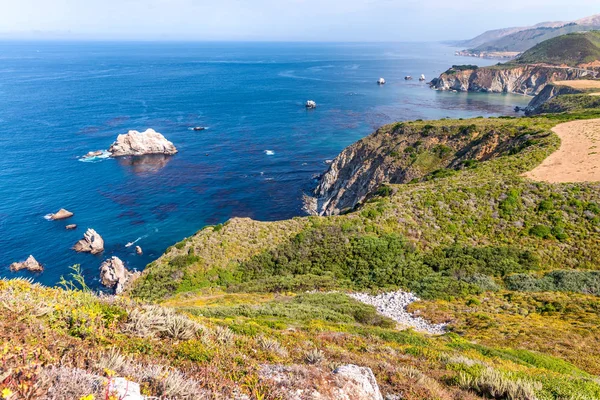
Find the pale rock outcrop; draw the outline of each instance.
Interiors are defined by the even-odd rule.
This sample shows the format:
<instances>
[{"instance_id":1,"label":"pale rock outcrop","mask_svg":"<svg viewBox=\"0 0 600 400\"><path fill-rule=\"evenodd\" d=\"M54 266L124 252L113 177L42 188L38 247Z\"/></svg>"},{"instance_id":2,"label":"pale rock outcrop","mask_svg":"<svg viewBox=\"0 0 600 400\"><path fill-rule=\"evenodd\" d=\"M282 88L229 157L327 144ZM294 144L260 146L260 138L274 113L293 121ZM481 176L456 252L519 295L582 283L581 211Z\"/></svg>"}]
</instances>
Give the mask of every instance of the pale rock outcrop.
<instances>
[{"instance_id":1,"label":"pale rock outcrop","mask_svg":"<svg viewBox=\"0 0 600 400\"><path fill-rule=\"evenodd\" d=\"M302 400L306 399L323 400L383 400L377 381L371 369L367 367L362 367L355 365L349 364L338 367L333 373L329 371L313 366L292 365L288 366L280 365L266 365L262 367L260 374L262 378L272 381L276 387L286 394L286 400Z\"/></svg>"},{"instance_id":2,"label":"pale rock outcrop","mask_svg":"<svg viewBox=\"0 0 600 400\"><path fill-rule=\"evenodd\" d=\"M482 68L466 70L449 70L430 82L430 86L437 90L446 90L501 93L515 93L535 96L549 83L560 80L572 80L598 77L600 72L578 68L538 65L522 65L517 66Z\"/></svg>"},{"instance_id":3,"label":"pale rock outcrop","mask_svg":"<svg viewBox=\"0 0 600 400\"><path fill-rule=\"evenodd\" d=\"M107 390L108 394L112 395L111 398L114 397L118 398L120 400L145 400L146 396L141 395L140 389L140 385L138 383L130 381L122 377L110 378Z\"/></svg>"},{"instance_id":4,"label":"pale rock outcrop","mask_svg":"<svg viewBox=\"0 0 600 400\"><path fill-rule=\"evenodd\" d=\"M33 272L43 272L43 267L31 254L25 261L12 263L10 266L10 271L16 272L24 269Z\"/></svg>"},{"instance_id":5,"label":"pale rock outcrop","mask_svg":"<svg viewBox=\"0 0 600 400\"><path fill-rule=\"evenodd\" d=\"M159 154L172 155L178 152L175 146L161 134L152 129L148 129L142 133L131 129L127 134L120 134L108 150L113 157L126 156L138 156L150 154Z\"/></svg>"},{"instance_id":6,"label":"pale rock outcrop","mask_svg":"<svg viewBox=\"0 0 600 400\"><path fill-rule=\"evenodd\" d=\"M53 214L50 214L50 219L53 220L61 220L69 218L73 216L74 214L71 212L65 209L60 209L59 211Z\"/></svg>"},{"instance_id":7,"label":"pale rock outcrop","mask_svg":"<svg viewBox=\"0 0 600 400\"><path fill-rule=\"evenodd\" d=\"M355 400L383 400L378 384L374 375L370 368L350 364L339 367L333 372L340 387L341 396L336 398L342 399Z\"/></svg>"},{"instance_id":8,"label":"pale rock outcrop","mask_svg":"<svg viewBox=\"0 0 600 400\"><path fill-rule=\"evenodd\" d=\"M135 251L136 249L136 254L138 255L142 255L143 253L142 248L140 246L136 246Z\"/></svg>"},{"instance_id":9,"label":"pale rock outcrop","mask_svg":"<svg viewBox=\"0 0 600 400\"><path fill-rule=\"evenodd\" d=\"M69 230L73 230L77 228L77 225L75 224L68 224L70 225L66 225L65 228L65 229Z\"/></svg>"},{"instance_id":10,"label":"pale rock outcrop","mask_svg":"<svg viewBox=\"0 0 600 400\"><path fill-rule=\"evenodd\" d=\"M124 287L128 282L136 277L138 273L133 273L126 269L122 260L117 257L113 256L102 263L100 267L100 279L103 286L113 289L116 295L123 292Z\"/></svg>"},{"instance_id":11,"label":"pale rock outcrop","mask_svg":"<svg viewBox=\"0 0 600 400\"><path fill-rule=\"evenodd\" d=\"M80 240L74 245L73 249L78 252L88 252L92 254L98 254L104 251L104 240L94 229L89 229L84 233L84 237Z\"/></svg>"}]
</instances>

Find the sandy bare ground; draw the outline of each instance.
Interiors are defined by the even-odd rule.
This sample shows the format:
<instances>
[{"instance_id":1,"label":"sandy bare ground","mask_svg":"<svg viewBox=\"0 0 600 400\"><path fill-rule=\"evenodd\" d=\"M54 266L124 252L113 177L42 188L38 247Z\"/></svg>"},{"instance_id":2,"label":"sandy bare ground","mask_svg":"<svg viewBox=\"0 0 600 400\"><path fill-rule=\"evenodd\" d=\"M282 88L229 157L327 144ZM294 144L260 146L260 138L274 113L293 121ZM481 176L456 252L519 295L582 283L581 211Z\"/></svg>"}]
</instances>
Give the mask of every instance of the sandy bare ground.
<instances>
[{"instance_id":1,"label":"sandy bare ground","mask_svg":"<svg viewBox=\"0 0 600 400\"><path fill-rule=\"evenodd\" d=\"M551 82L555 85L565 86L580 90L593 89L600 89L600 80L567 80L565 81L557 81Z\"/></svg>"},{"instance_id":2,"label":"sandy bare ground","mask_svg":"<svg viewBox=\"0 0 600 400\"><path fill-rule=\"evenodd\" d=\"M534 180L554 183L577 182L595 182L600 181L600 119L594 119L569 122L558 125L552 129L561 138L561 144L558 150L545 159L540 165L531 171L524 174L524 176Z\"/></svg>"}]
</instances>

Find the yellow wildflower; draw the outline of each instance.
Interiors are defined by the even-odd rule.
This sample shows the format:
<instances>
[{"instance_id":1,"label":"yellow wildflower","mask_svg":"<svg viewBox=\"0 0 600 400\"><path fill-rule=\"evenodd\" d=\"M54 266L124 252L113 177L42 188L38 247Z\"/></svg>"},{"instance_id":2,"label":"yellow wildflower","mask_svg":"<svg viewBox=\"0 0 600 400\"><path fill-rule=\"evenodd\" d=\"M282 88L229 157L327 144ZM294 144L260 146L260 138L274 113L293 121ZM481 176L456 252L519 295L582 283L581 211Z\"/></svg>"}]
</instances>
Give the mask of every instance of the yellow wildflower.
<instances>
[{"instance_id":1,"label":"yellow wildflower","mask_svg":"<svg viewBox=\"0 0 600 400\"><path fill-rule=\"evenodd\" d=\"M93 394L89 394L89 395L84 396L79 399L80 400L95 400L95 396Z\"/></svg>"},{"instance_id":2,"label":"yellow wildflower","mask_svg":"<svg viewBox=\"0 0 600 400\"><path fill-rule=\"evenodd\" d=\"M13 394L13 392L8 388L4 388L1 393L2 395L2 399L6 399L10 398Z\"/></svg>"}]
</instances>

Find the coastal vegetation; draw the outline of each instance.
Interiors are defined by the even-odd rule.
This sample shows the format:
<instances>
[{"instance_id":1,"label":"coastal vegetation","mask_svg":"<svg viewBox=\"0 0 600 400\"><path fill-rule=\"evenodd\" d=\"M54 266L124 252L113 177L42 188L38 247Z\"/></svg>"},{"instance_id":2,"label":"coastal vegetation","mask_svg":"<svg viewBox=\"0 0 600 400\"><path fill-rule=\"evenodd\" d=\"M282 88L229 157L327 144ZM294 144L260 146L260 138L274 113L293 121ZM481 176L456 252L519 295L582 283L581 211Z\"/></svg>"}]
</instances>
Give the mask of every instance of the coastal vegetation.
<instances>
[{"instance_id":1,"label":"coastal vegetation","mask_svg":"<svg viewBox=\"0 0 600 400\"><path fill-rule=\"evenodd\" d=\"M568 121L600 118L600 109L579 104L564 112L519 118L508 117L406 122L387 125L339 155L354 172L358 186L369 188L352 206L337 215L299 217L284 221L260 222L241 217L204 229L169 248L162 257L151 263L121 297L98 295L90 291L78 268L62 281L62 288L48 288L23 279L0 280L0 326L3 340L0 355L0 394L6 399L49 398L108 399L116 376L139 383L143 395L176 398L206 398L289 399L291 393L336 393L340 379L333 373L342 365L355 364L372 369L383 395L390 399L600 399L600 301L600 241L600 185L592 182L554 184L531 180L524 176L562 145L552 128ZM410 304L409 311L435 324L446 324L447 330L442 336L400 329L395 321L349 296L348 292L381 293L400 289L416 293L423 300Z\"/></svg>"}]
</instances>

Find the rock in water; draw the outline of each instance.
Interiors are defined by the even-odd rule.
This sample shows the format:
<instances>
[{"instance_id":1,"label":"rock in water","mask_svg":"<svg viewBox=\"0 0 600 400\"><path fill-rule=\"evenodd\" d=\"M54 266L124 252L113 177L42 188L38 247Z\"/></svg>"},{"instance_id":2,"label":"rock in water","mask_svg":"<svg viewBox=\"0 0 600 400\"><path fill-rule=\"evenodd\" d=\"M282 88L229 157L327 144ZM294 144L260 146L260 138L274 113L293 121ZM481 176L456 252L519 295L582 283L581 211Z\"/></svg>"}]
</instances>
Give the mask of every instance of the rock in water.
<instances>
[{"instance_id":1,"label":"rock in water","mask_svg":"<svg viewBox=\"0 0 600 400\"><path fill-rule=\"evenodd\" d=\"M43 267L31 254L25 261L12 263L10 266L10 270L14 272L21 271L19 270L25 269L29 271L36 272L43 272Z\"/></svg>"},{"instance_id":2,"label":"rock in water","mask_svg":"<svg viewBox=\"0 0 600 400\"><path fill-rule=\"evenodd\" d=\"M143 253L142 248L140 246L136 246L136 254L138 255L142 255Z\"/></svg>"},{"instance_id":3,"label":"rock in water","mask_svg":"<svg viewBox=\"0 0 600 400\"><path fill-rule=\"evenodd\" d=\"M96 231L92 229L88 229L85 233L83 238L74 245L73 249L78 252L88 252L92 254L98 254L104 251L104 242L102 238Z\"/></svg>"},{"instance_id":4,"label":"rock in water","mask_svg":"<svg viewBox=\"0 0 600 400\"><path fill-rule=\"evenodd\" d=\"M67 224L65 228L68 230L73 230L77 228L77 225L75 224L69 224L68 226Z\"/></svg>"},{"instance_id":5,"label":"rock in water","mask_svg":"<svg viewBox=\"0 0 600 400\"><path fill-rule=\"evenodd\" d=\"M132 130L125 134L120 134L108 150L113 157L124 156L138 156L150 154L161 154L172 155L178 152L172 142L168 141L163 135L151 129L147 129L144 133Z\"/></svg>"},{"instance_id":6,"label":"rock in water","mask_svg":"<svg viewBox=\"0 0 600 400\"><path fill-rule=\"evenodd\" d=\"M371 369L367 367L362 367L351 364L338 367L334 372L337 379L343 381L342 391L346 393L353 395L352 399L363 400L383 400L383 397L381 393L375 377Z\"/></svg>"},{"instance_id":7,"label":"rock in water","mask_svg":"<svg viewBox=\"0 0 600 400\"><path fill-rule=\"evenodd\" d=\"M74 214L71 212L65 209L60 209L59 211L55 213L50 215L50 219L53 220L61 220L69 218L73 216Z\"/></svg>"},{"instance_id":8,"label":"rock in water","mask_svg":"<svg viewBox=\"0 0 600 400\"><path fill-rule=\"evenodd\" d=\"M102 263L100 267L100 279L103 286L113 289L116 295L122 293L124 287L127 282L137 275L131 272L126 269L123 262L117 257L113 256Z\"/></svg>"}]
</instances>

